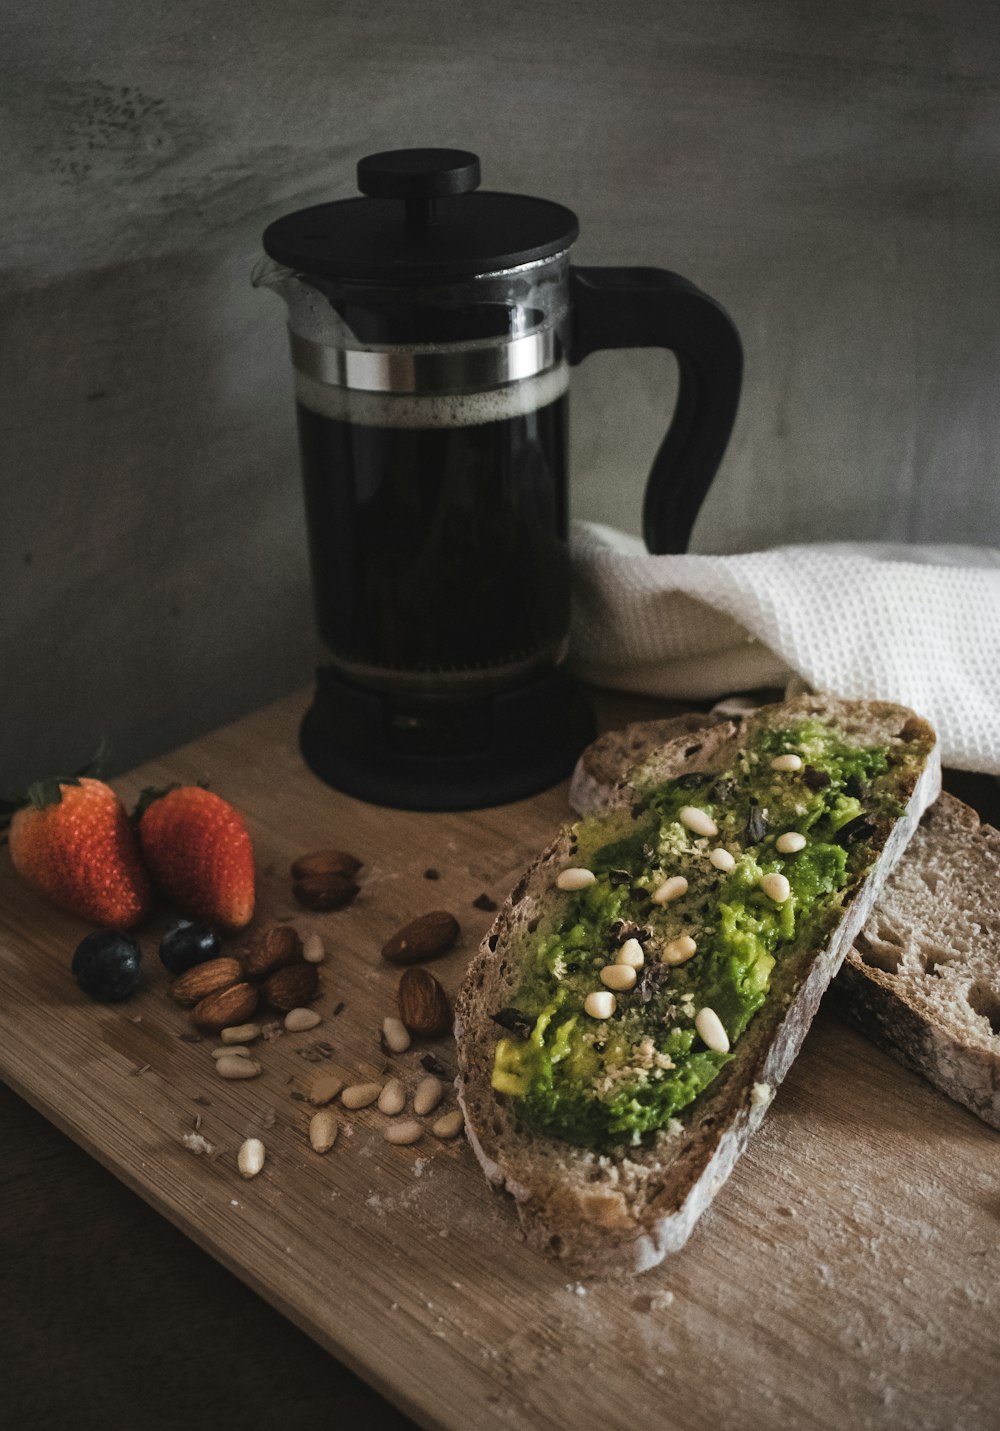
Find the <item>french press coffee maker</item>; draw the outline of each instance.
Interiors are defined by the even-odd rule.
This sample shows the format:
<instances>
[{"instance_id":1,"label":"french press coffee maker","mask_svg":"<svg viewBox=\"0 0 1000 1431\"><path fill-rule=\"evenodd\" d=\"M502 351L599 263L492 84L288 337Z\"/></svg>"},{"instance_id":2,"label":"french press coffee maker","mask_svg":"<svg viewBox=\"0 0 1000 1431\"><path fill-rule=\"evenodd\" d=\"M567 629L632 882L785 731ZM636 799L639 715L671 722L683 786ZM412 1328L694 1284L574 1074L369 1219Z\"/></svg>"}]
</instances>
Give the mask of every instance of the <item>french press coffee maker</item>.
<instances>
[{"instance_id":1,"label":"french press coffee maker","mask_svg":"<svg viewBox=\"0 0 1000 1431\"><path fill-rule=\"evenodd\" d=\"M361 798L406 809L461 809L497 804L536 792L565 776L594 730L590 707L565 670L570 614L570 566L567 539L567 412L570 368L597 349L657 346L674 351L680 370L675 412L647 482L643 518L646 545L654 553L682 552L730 435L739 397L743 359L736 329L722 307L681 277L659 269L574 268L569 257L579 224L570 209L544 199L479 190L479 160L465 150L413 149L370 155L357 165L359 196L290 213L268 226L254 283L276 290L287 302L315 608L327 658L299 735L306 762L327 783Z\"/></svg>"}]
</instances>

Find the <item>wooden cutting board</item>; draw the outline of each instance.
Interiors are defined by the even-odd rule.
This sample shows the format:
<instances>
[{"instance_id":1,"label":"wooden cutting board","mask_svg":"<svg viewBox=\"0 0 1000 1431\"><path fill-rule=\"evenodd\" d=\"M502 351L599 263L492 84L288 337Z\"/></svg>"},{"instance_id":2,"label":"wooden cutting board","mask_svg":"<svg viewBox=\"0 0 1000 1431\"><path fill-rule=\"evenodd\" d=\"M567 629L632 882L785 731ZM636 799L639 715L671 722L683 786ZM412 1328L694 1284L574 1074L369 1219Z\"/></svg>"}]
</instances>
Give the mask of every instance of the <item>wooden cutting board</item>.
<instances>
[{"instance_id":1,"label":"wooden cutting board","mask_svg":"<svg viewBox=\"0 0 1000 1431\"><path fill-rule=\"evenodd\" d=\"M83 999L68 972L83 925L50 909L18 884L6 856L0 861L0 1077L201 1246L424 1426L438 1428L687 1428L830 1427L983 1428L997 1425L1000 1192L999 1136L822 1013L757 1138L682 1253L633 1283L580 1282L523 1247L510 1202L489 1190L465 1142L389 1146L378 1112L343 1113L339 1143L322 1159L307 1147L305 1091L313 1074L333 1068L359 1080L388 1072L377 1038L382 1017L393 1010L396 975L378 956L383 939L417 912L448 907L463 923L459 948L434 967L451 994L492 916L472 903L484 893L499 901L567 812L565 786L514 806L460 815L393 812L364 805L323 788L302 766L294 743L302 697L282 702L114 782L128 800L145 784L205 779L247 813L260 869L258 923L292 918L302 933L319 931L327 946L319 1029L258 1044L265 1073L253 1082L225 1083L214 1074L210 1039L194 1044L186 1017L171 1001L155 949L163 915L143 931L148 986L126 1006L101 1007ZM287 868L294 855L331 844L364 859L360 897L344 912L306 915L291 900ZM265 1172L251 1183L238 1177L235 1151L246 1135L260 1136L269 1150ZM388 1061L411 1088L423 1073L418 1058L428 1047L453 1068L447 1039ZM181 1141L197 1124L213 1152L197 1155Z\"/></svg>"}]
</instances>

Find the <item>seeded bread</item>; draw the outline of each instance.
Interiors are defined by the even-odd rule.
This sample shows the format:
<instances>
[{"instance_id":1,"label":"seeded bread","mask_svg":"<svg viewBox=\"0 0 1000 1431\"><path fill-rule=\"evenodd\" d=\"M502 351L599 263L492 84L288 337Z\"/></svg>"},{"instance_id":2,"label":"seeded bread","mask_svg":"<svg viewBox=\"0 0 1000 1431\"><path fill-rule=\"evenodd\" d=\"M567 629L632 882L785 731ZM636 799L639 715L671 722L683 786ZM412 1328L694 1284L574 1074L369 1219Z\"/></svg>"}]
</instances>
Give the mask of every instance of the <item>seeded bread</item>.
<instances>
[{"instance_id":1,"label":"seeded bread","mask_svg":"<svg viewBox=\"0 0 1000 1431\"><path fill-rule=\"evenodd\" d=\"M693 772L723 769L732 762L752 721L782 724L814 716L837 727L850 742L907 748L923 757L922 769L901 779L897 795L906 812L888 829L875 869L857 886L827 947L779 962L774 971L768 1000L735 1046L735 1057L680 1116L680 1131L658 1133L642 1146L597 1153L531 1134L519 1127L509 1102L493 1092L490 1082L498 1030L490 1015L509 1004L520 982L519 947L554 894L554 876L571 862L571 832L565 829L521 878L473 961L456 1004L460 1097L472 1146L488 1178L514 1195L529 1244L552 1253L582 1273L639 1273L683 1245L700 1215L727 1177L799 1049L821 998L927 807L939 791L940 774L932 729L912 712L895 705L805 696L779 706L765 707L743 720L725 720L670 740L610 795L609 806L631 806L637 785Z\"/></svg>"},{"instance_id":2,"label":"seeded bread","mask_svg":"<svg viewBox=\"0 0 1000 1431\"><path fill-rule=\"evenodd\" d=\"M851 949L829 995L837 1010L897 1061L926 1077L935 1086L995 1128L1000 1123L1000 834L954 797L944 793L925 814L905 856L891 876L867 924ZM637 723L601 736L582 753L571 782L570 805L581 815L603 810L629 767L646 757L672 734L691 733L714 722L714 715L694 715Z\"/></svg>"}]
</instances>

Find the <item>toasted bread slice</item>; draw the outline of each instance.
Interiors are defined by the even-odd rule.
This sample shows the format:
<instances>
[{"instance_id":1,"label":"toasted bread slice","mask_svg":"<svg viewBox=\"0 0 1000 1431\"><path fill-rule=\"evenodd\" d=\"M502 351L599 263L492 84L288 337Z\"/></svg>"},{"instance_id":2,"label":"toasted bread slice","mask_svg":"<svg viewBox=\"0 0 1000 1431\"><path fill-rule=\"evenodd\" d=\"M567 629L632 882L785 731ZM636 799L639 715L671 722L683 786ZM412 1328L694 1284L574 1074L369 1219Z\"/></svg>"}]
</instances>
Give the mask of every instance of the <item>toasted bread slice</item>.
<instances>
[{"instance_id":1,"label":"toasted bread slice","mask_svg":"<svg viewBox=\"0 0 1000 1431\"><path fill-rule=\"evenodd\" d=\"M532 928L563 896L554 889L556 873L573 863L573 829L564 830L526 873L506 902L472 964L456 1005L460 1097L472 1146L488 1177L514 1195L528 1241L557 1255L580 1272L641 1273L684 1244L698 1218L728 1175L799 1049L820 1000L930 802L938 794L940 775L933 731L923 720L901 706L807 696L670 740L614 791L609 805L617 824L649 785L697 772L722 771L732 764L758 725L778 730L810 717L824 721L854 745L885 745L898 759L892 792L903 812L872 835L873 867L846 891L838 924L820 948L793 949L774 966L767 998L735 1045L732 1058L678 1118L674 1130L649 1134L640 1145L616 1144L597 1151L531 1133L517 1121L516 1102L494 1092L491 1079L499 1029L491 1017L515 997Z\"/></svg>"},{"instance_id":2,"label":"toasted bread slice","mask_svg":"<svg viewBox=\"0 0 1000 1431\"><path fill-rule=\"evenodd\" d=\"M981 822L974 810L945 792L930 808L843 965L830 993L836 1009L897 1061L926 1077L933 1085L992 1126L1000 1128L1000 840L1000 832ZM571 782L570 804L581 816L604 810L628 768L648 758L665 740L713 725L717 716L694 714L636 723L600 736L582 753Z\"/></svg>"}]
</instances>

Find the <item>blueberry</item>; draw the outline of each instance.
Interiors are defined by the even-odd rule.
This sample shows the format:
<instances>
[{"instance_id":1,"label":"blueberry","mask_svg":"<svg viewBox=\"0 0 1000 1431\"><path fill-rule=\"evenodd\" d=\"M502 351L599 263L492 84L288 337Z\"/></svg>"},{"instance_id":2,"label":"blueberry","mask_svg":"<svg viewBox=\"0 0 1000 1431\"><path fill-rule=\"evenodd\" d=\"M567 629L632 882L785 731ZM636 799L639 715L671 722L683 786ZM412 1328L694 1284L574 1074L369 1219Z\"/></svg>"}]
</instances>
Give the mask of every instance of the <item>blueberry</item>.
<instances>
[{"instance_id":1,"label":"blueberry","mask_svg":"<svg viewBox=\"0 0 1000 1431\"><path fill-rule=\"evenodd\" d=\"M180 975L199 964L218 957L220 953L220 941L215 931L208 926L195 924L186 920L181 920L168 927L162 938L159 950L161 961L171 974Z\"/></svg>"},{"instance_id":2,"label":"blueberry","mask_svg":"<svg viewBox=\"0 0 1000 1431\"><path fill-rule=\"evenodd\" d=\"M128 999L137 989L141 981L142 958L140 948L130 936L118 930L106 930L96 932L84 938L76 949L72 962L72 971L80 987L88 996L102 1002L113 1003Z\"/></svg>"}]
</instances>

